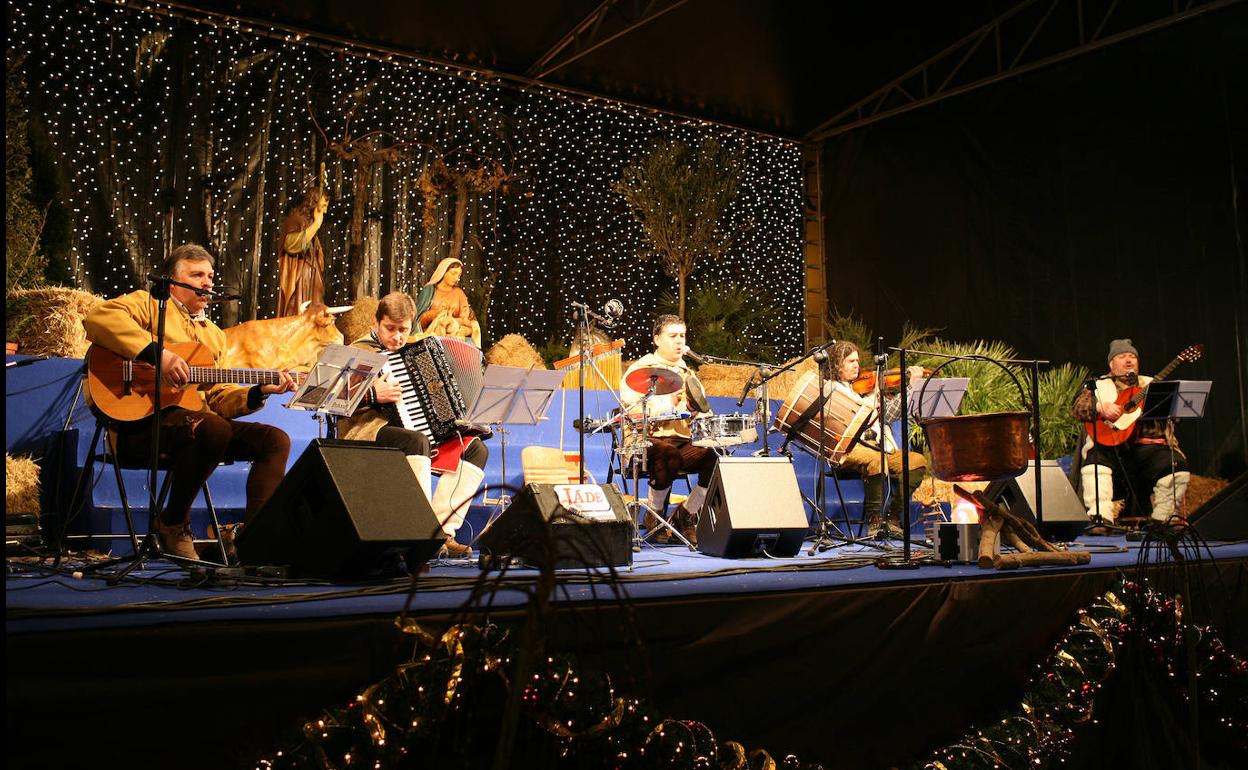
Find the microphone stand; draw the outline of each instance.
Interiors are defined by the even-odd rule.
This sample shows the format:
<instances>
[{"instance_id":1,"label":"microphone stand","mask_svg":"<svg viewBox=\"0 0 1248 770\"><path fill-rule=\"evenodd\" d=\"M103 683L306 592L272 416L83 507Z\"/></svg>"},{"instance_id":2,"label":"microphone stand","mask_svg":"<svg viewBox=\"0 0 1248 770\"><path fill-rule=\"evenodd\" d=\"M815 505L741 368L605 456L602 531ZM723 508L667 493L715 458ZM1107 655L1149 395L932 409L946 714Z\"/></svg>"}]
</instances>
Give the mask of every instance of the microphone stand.
<instances>
[{"instance_id":1,"label":"microphone stand","mask_svg":"<svg viewBox=\"0 0 1248 770\"><path fill-rule=\"evenodd\" d=\"M900 395L902 416L901 441L898 450L901 454L901 488L899 492L906 496L902 506L901 526L902 530L902 555L900 561L894 557L884 556L877 560L876 566L883 569L918 569L920 565L911 559L911 547L910 530L911 526L909 490L910 469L909 458L908 380L907 375L906 348L899 348ZM883 397L884 363L880 361L877 365L877 386L880 402L879 414L881 459L883 463L884 483L891 498L892 492L886 460L884 432L891 429L885 424ZM879 341L881 354L876 361L887 360L882 336ZM881 522L887 521L882 501Z\"/></svg>"},{"instance_id":2,"label":"microphone stand","mask_svg":"<svg viewBox=\"0 0 1248 770\"><path fill-rule=\"evenodd\" d=\"M875 359L877 414L876 419L879 432L877 436L881 471L883 477L881 493L880 528L872 535L877 539L887 539L888 531L888 523L887 509L892 497L892 490L890 470L888 466L885 433L889 428L885 421L885 403L884 380L887 355L884 351L884 339L881 335L877 340L877 352ZM908 532L903 532L903 539L907 537ZM903 477L906 470L903 466Z\"/></svg>"},{"instance_id":3,"label":"microphone stand","mask_svg":"<svg viewBox=\"0 0 1248 770\"><path fill-rule=\"evenodd\" d=\"M142 542L125 568L107 578L109 584L116 585L147 559L163 558L181 567L199 564L201 560L193 560L162 552L156 536L160 516L157 481L159 472L163 355L165 343L166 312L170 295L170 287L174 285L190 289L202 295L213 295L211 291L173 280L165 276L149 275L150 295L157 300L158 305L155 350L153 399L154 407L148 474L149 503L147 532ZM124 557L92 565L87 569L94 571L125 562Z\"/></svg>"},{"instance_id":4,"label":"microphone stand","mask_svg":"<svg viewBox=\"0 0 1248 770\"><path fill-rule=\"evenodd\" d=\"M615 318L606 318L590 311L585 303L571 302L575 317L576 329L574 341L579 339L580 348L577 365L578 377L578 415L580 424L585 425L585 380L586 362L589 358L589 366L597 374L604 384L608 384L606 377L592 360L592 346L590 336L591 317L599 321L607 328L613 327ZM585 430L578 430L578 483L585 484ZM623 407L618 390L608 389L623 411Z\"/></svg>"},{"instance_id":5,"label":"microphone stand","mask_svg":"<svg viewBox=\"0 0 1248 770\"><path fill-rule=\"evenodd\" d=\"M589 320L587 308L583 305L579 306L574 303L577 322L577 336L579 340L580 347L578 359L578 411L582 426L585 419L585 364L586 358L592 351L589 335ZM578 431L578 483L585 484L585 436L584 431Z\"/></svg>"}]
</instances>

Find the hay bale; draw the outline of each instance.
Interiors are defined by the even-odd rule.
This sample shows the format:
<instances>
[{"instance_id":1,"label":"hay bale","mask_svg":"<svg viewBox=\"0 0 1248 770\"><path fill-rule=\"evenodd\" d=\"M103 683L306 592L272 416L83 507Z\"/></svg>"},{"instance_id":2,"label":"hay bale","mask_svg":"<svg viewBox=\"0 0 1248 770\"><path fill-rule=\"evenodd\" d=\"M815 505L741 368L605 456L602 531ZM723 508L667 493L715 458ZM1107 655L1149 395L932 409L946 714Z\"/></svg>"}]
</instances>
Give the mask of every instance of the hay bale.
<instances>
[{"instance_id":1,"label":"hay bale","mask_svg":"<svg viewBox=\"0 0 1248 770\"><path fill-rule=\"evenodd\" d=\"M1184 511L1189 514L1195 511L1229 484L1226 480L1201 476L1192 473L1186 493Z\"/></svg>"},{"instance_id":2,"label":"hay bale","mask_svg":"<svg viewBox=\"0 0 1248 770\"><path fill-rule=\"evenodd\" d=\"M709 363L698 368L698 375L708 396L717 396L738 398L747 380L757 373L757 369L751 366L711 364ZM813 359L807 359L794 369L775 378L768 383L769 398L781 400L785 399L801 377L808 372L815 371L816 365ZM750 392L750 397L757 397L759 392L755 389Z\"/></svg>"},{"instance_id":3,"label":"hay bale","mask_svg":"<svg viewBox=\"0 0 1248 770\"><path fill-rule=\"evenodd\" d=\"M487 363L492 364L525 368L548 369L539 352L520 334L508 334L501 339L486 352L485 359Z\"/></svg>"},{"instance_id":4,"label":"hay bale","mask_svg":"<svg viewBox=\"0 0 1248 770\"><path fill-rule=\"evenodd\" d=\"M40 513L40 495L39 468L35 460L25 457L15 457L6 453L6 507L7 515L14 515L20 513Z\"/></svg>"},{"instance_id":5,"label":"hay bale","mask_svg":"<svg viewBox=\"0 0 1248 770\"><path fill-rule=\"evenodd\" d=\"M352 309L341 314L336 317L336 326L343 335L346 344L350 344L354 341L367 335L372 329L375 323L375 316L379 300L372 297L361 297L354 301Z\"/></svg>"},{"instance_id":6,"label":"hay bale","mask_svg":"<svg viewBox=\"0 0 1248 770\"><path fill-rule=\"evenodd\" d=\"M925 505L940 503L954 504L957 498L953 490L954 483L938 480L929 473L914 493L914 500ZM958 486L972 492L977 491L985 491L992 482L957 482Z\"/></svg>"},{"instance_id":7,"label":"hay bale","mask_svg":"<svg viewBox=\"0 0 1248 770\"><path fill-rule=\"evenodd\" d=\"M13 291L6 295L6 339L18 343L20 352L29 355L42 355L72 358L82 358L89 346L82 323L84 317L105 300L100 296L74 289L54 287Z\"/></svg>"}]
</instances>

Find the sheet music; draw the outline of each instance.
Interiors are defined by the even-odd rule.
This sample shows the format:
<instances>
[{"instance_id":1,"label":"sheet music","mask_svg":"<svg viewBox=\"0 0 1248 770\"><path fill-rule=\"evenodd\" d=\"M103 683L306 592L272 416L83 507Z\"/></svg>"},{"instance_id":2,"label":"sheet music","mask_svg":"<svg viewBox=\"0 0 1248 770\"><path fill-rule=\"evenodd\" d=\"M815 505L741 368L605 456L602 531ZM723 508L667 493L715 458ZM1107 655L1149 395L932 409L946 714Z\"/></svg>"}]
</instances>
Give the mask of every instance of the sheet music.
<instances>
[{"instance_id":1,"label":"sheet music","mask_svg":"<svg viewBox=\"0 0 1248 770\"><path fill-rule=\"evenodd\" d=\"M969 378L913 378L911 382L909 405L912 419L921 419L956 415L969 384ZM921 393L923 402L919 403ZM924 383L928 383L924 392Z\"/></svg>"},{"instance_id":2,"label":"sheet music","mask_svg":"<svg viewBox=\"0 0 1248 770\"><path fill-rule=\"evenodd\" d=\"M353 413L371 386L373 381L381 372L387 360L385 354L342 345L330 345L321 354L312 370L285 407L292 409L318 411L339 416L348 416Z\"/></svg>"},{"instance_id":3,"label":"sheet music","mask_svg":"<svg viewBox=\"0 0 1248 770\"><path fill-rule=\"evenodd\" d=\"M1149 420L1195 418L1202 417L1211 387L1213 381L1161 380L1155 380L1149 384L1145 400L1141 407L1140 420Z\"/></svg>"},{"instance_id":4,"label":"sheet music","mask_svg":"<svg viewBox=\"0 0 1248 770\"><path fill-rule=\"evenodd\" d=\"M489 364L485 371L480 391L465 420L469 422L483 424L535 424L544 418L554 393L562 384L565 373L559 370L538 370Z\"/></svg>"}]
</instances>

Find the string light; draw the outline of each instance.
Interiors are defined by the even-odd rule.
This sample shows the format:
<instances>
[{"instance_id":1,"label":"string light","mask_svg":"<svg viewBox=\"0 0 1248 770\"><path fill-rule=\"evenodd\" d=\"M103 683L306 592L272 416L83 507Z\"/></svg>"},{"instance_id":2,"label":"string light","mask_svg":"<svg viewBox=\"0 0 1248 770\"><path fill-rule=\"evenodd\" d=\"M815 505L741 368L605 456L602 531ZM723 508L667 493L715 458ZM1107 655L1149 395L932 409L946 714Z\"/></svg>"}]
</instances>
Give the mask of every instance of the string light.
<instances>
[{"instance_id":1,"label":"string light","mask_svg":"<svg viewBox=\"0 0 1248 770\"><path fill-rule=\"evenodd\" d=\"M200 239L219 257L219 282L241 288L244 309L262 318L274 313L278 293L276 239L281 220L325 162L332 203L319 235L327 253L326 300L335 305L352 301L348 264L353 168L326 149L308 113L308 98L329 138L354 137L384 130L383 143L406 139L405 157L371 175L364 237L379 245L378 288L416 291L454 237L447 195L439 199L435 228L422 224L424 195L416 181L438 147L453 161L471 166L484 158L497 159L511 174L505 190L474 193L466 207L464 251L468 284L497 272L489 323L494 336L516 331L537 344L570 336L567 303L623 298L631 309L617 333L627 337L631 356L648 349L651 315L660 294L676 288L657 263L639 261L643 235L622 197L610 190L625 166L660 136L695 145L709 135L745 154L738 196L725 214L725 226L737 235L728 255L698 268L689 285L744 284L764 288L775 303L775 324L765 333L784 355L801 349L804 306L800 146L791 141L615 102L506 80L486 73L344 44L338 48L290 30L210 15L190 16L154 2L145 6L87 2L51 6L20 0L11 4L11 47L28 55L28 103L36 108L63 162L74 229L70 266L81 287L109 296L129 291L179 242Z\"/></svg>"}]
</instances>

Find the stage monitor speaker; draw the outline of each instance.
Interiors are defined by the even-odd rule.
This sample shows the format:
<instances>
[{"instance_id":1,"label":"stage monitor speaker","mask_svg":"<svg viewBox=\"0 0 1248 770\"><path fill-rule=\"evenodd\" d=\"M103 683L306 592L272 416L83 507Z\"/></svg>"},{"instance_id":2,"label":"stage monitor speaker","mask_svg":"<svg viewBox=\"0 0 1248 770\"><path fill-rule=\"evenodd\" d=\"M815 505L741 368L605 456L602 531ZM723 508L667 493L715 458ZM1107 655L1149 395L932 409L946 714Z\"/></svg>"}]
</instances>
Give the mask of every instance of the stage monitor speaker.
<instances>
[{"instance_id":1,"label":"stage monitor speaker","mask_svg":"<svg viewBox=\"0 0 1248 770\"><path fill-rule=\"evenodd\" d=\"M1189 515L1189 522L1203 539L1228 541L1248 540L1248 473L1244 473Z\"/></svg>"},{"instance_id":2,"label":"stage monitor speaker","mask_svg":"<svg viewBox=\"0 0 1248 770\"><path fill-rule=\"evenodd\" d=\"M482 531L474 543L485 557L496 559L516 557L529 566L540 568L553 556L555 569L631 565L634 527L619 490L613 485L585 484L551 484L531 483L524 486L510 506ZM549 542L543 535L548 528Z\"/></svg>"},{"instance_id":3,"label":"stage monitor speaker","mask_svg":"<svg viewBox=\"0 0 1248 770\"><path fill-rule=\"evenodd\" d=\"M796 555L810 526L791 459L783 457L721 457L717 464L697 525L698 549L705 554L729 558L766 555L784 557Z\"/></svg>"},{"instance_id":4,"label":"stage monitor speaker","mask_svg":"<svg viewBox=\"0 0 1248 770\"><path fill-rule=\"evenodd\" d=\"M274 494L240 532L236 545L242 565L288 565L293 576L324 578L363 578L391 569L401 556L412 571L436 554L446 538L421 487L401 450L368 442L319 439L311 443L283 479Z\"/></svg>"},{"instance_id":5,"label":"stage monitor speaker","mask_svg":"<svg viewBox=\"0 0 1248 770\"><path fill-rule=\"evenodd\" d=\"M1043 509L1042 513L1043 521L1039 528L1042 536L1049 540L1064 542L1075 540L1090 524L1087 512L1063 470L1055 460L1041 460L1041 473ZM984 493L988 499L1035 523L1035 462L1029 463L1023 474L1015 478L992 482Z\"/></svg>"}]
</instances>

